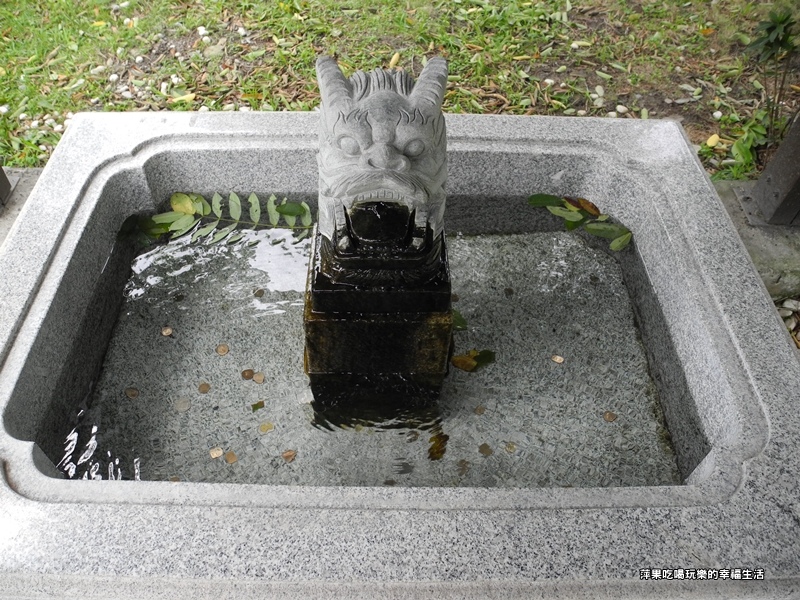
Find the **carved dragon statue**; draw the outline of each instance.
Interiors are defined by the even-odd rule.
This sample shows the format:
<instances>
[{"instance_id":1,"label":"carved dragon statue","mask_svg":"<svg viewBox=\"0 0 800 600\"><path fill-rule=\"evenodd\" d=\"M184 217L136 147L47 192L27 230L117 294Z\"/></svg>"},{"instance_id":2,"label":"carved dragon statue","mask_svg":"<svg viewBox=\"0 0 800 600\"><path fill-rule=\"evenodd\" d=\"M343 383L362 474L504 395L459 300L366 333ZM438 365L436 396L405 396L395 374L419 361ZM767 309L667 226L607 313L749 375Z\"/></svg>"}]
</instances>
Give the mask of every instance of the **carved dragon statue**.
<instances>
[{"instance_id":1,"label":"carved dragon statue","mask_svg":"<svg viewBox=\"0 0 800 600\"><path fill-rule=\"evenodd\" d=\"M333 282L367 286L422 286L440 273L443 257L443 219L445 204L444 186L447 172L445 123L441 108L447 81L447 64L443 58L430 58L416 82L406 72L376 69L368 73L358 70L346 79L333 58L323 57L317 61L317 75L322 98L320 126L319 173L319 212L318 223L321 269Z\"/></svg>"}]
</instances>

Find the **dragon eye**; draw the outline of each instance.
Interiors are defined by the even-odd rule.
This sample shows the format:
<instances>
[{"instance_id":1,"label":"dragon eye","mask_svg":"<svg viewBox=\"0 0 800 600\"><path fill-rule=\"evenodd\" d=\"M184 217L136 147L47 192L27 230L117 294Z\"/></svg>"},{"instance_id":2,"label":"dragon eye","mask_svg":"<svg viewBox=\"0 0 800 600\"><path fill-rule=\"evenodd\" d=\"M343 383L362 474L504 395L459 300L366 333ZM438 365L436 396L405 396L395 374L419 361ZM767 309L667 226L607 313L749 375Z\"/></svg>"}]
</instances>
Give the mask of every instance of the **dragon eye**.
<instances>
[{"instance_id":1,"label":"dragon eye","mask_svg":"<svg viewBox=\"0 0 800 600\"><path fill-rule=\"evenodd\" d=\"M418 139L414 139L409 142L405 147L404 154L409 157L416 157L420 155L424 151L425 147L424 143Z\"/></svg>"},{"instance_id":2,"label":"dragon eye","mask_svg":"<svg viewBox=\"0 0 800 600\"><path fill-rule=\"evenodd\" d=\"M355 156L360 154L360 147L358 143L354 138L347 136L342 136L338 141L339 148L346 154L351 156Z\"/></svg>"}]
</instances>

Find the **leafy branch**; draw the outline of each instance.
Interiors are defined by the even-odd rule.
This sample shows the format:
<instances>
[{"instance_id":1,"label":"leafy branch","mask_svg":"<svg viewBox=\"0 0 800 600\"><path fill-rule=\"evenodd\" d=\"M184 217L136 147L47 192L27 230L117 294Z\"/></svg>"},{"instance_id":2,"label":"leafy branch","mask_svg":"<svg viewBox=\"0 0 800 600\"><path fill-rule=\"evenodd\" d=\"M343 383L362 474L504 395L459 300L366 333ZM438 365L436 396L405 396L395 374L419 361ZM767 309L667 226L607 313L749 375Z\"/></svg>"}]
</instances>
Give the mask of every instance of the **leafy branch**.
<instances>
[{"instance_id":1,"label":"leafy branch","mask_svg":"<svg viewBox=\"0 0 800 600\"><path fill-rule=\"evenodd\" d=\"M209 203L202 195L194 193L175 193L170 198L170 211L143 218L139 224L140 230L149 236L157 239L170 233L170 239L175 239L191 233L191 241L213 234L210 243L217 243L226 238L229 244L243 239L245 232L232 233L240 226L250 229L279 227L281 218L289 229L301 230L297 237L298 241L306 237L312 226L312 214L307 203L288 202L285 197L279 204L274 194L270 196L266 203L267 222L262 222L262 208L260 199L252 192L247 199L249 219L243 217L243 205L238 195L231 192L224 208L221 194L215 193ZM226 208L228 216L223 216Z\"/></svg>"},{"instance_id":2,"label":"leafy branch","mask_svg":"<svg viewBox=\"0 0 800 600\"><path fill-rule=\"evenodd\" d=\"M611 240L609 247L615 251L620 251L628 245L632 238L632 232L622 224L608 222L609 215L601 213L599 209L591 202L583 198L577 198L544 194L535 194L529 197L528 202L531 206L540 207L545 207L554 215L564 220L566 230L571 231L580 228L593 235Z\"/></svg>"},{"instance_id":3,"label":"leafy branch","mask_svg":"<svg viewBox=\"0 0 800 600\"><path fill-rule=\"evenodd\" d=\"M767 94L768 120L768 129L767 138L771 141L777 141L784 133L786 127L781 125L781 111L785 94L785 87L787 76L791 68L791 58L796 49L793 29L796 24L789 11L780 12L770 11L768 19L759 23L757 27L759 34L747 48L748 52L757 57L759 63L766 64L772 67L773 71L772 94ZM784 68L779 65L782 59Z\"/></svg>"}]
</instances>

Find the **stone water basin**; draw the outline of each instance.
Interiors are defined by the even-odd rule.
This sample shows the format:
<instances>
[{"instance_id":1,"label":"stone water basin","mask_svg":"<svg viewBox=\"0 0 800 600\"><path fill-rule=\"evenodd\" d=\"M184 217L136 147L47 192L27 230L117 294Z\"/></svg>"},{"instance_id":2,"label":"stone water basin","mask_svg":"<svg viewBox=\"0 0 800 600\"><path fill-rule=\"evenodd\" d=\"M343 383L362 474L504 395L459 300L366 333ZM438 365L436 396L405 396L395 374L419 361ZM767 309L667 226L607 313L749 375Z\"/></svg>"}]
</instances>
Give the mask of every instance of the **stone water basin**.
<instances>
[{"instance_id":1,"label":"stone water basin","mask_svg":"<svg viewBox=\"0 0 800 600\"><path fill-rule=\"evenodd\" d=\"M785 471L797 466L800 423L787 403L800 378L784 355L792 350L749 259L677 124L667 122L448 116L449 172L446 226L465 277L456 305L472 327L457 344L502 348L495 363L476 373L452 373L442 404L444 417L455 415L460 398L470 405L459 427L472 431L462 444L453 425L444 458L425 462L425 432L409 444L422 459L397 467L395 450L387 451L389 472L368 466L344 484L298 477L304 459L318 456L278 437L280 412L269 413L275 430L233 448L228 442L244 421L256 433L268 408L253 412L248 396L236 393L242 367L263 368L256 339L295 340L289 324L284 334L251 315L243 331L209 331L200 320L138 342L143 357L160 342L197 343L229 374L214 405L237 408L215 425L211 413L198 420L197 435L169 437L201 403L194 395L187 411L176 411L176 392L163 387L181 376L188 391L198 382L198 364L164 363L156 383L114 382L115 394L132 386L160 408L129 413L136 422L96 433L107 441L124 428L146 432L167 424L159 457L184 456L148 471L158 453L138 455L136 447L118 450L126 465L111 461L114 482L64 478L53 462L64 449L63 426L103 384L100 366L119 355L109 345L132 258L116 234L132 214L162 210L173 191L276 193L312 203L316 192L315 114L177 114L79 115L59 146L0 253L2 458L4 468L3 505L18 527L3 539L2 570L11 574L9 590L58 590L64 581L114 598L136 588L154 595L165 576L175 594L239 592L240 598L265 594L349 593L368 584L398 595L471 595L502 588L510 594L562 596L579 585L619 597L644 593L638 569L657 565L766 568L773 582L751 582L751 590L786 589L798 574L798 507ZM560 225L524 202L533 191L585 196L633 230L635 246L613 258L595 241L555 232ZM524 303L548 286L577 293L569 309ZM301 377L289 367L280 368L293 392L285 395L309 423ZM494 419L506 406L527 407L510 431ZM622 435L636 405L649 437ZM514 470L516 457L545 457L527 479ZM322 433L330 439L372 439L366 427ZM626 347L615 337L618 327L602 328L612 317L635 329ZM486 265L475 258L506 246L510 258ZM567 248L594 264L613 264L615 269L577 268ZM700 582L674 582L679 595L703 594ZM207 454L216 446L239 451L233 464ZM560 270L541 266L548 249L557 249ZM296 299L264 299L289 315ZM271 435L268 460L253 460ZM448 475L436 483L427 476L442 465ZM518 326L524 319L532 318L537 336ZM279 454L284 448L298 451L290 464ZM113 539L124 539L124 552L110 551ZM213 348L224 341L231 351L220 357ZM496 461L496 468L476 469L480 461ZM552 319L560 319L555 333L544 330ZM471 464L464 475L457 474L461 459ZM99 541L88 549L80 541L88 536ZM630 403L619 398L626 387L632 391ZM789 363L779 381L772 372ZM479 437L493 452L480 453ZM574 370L588 353L584 372ZM135 573L120 584L113 577Z\"/></svg>"}]
</instances>

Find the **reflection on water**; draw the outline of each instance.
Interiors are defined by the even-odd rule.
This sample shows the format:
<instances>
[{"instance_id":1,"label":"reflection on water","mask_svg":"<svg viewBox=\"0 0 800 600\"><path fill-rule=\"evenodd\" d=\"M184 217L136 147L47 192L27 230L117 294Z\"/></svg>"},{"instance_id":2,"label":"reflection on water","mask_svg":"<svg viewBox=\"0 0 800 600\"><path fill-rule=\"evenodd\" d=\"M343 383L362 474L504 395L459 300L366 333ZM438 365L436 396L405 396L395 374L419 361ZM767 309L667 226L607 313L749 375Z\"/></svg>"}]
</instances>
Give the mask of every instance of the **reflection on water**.
<instances>
[{"instance_id":1,"label":"reflection on water","mask_svg":"<svg viewBox=\"0 0 800 600\"><path fill-rule=\"evenodd\" d=\"M411 406L405 406L396 401L388 401L375 398L373 402L362 402L350 404L341 403L331 406L315 400L311 403L314 412L311 423L315 428L326 431L349 430L361 431L365 428L371 428L376 432L395 432L404 436L410 441L415 441L422 435L427 436L429 441L428 456L429 460L439 460L444 457L449 436L444 433L441 412L437 404L431 403L427 405L413 402ZM403 474L410 473L414 468L408 463L400 463L407 466L398 473Z\"/></svg>"},{"instance_id":2,"label":"reflection on water","mask_svg":"<svg viewBox=\"0 0 800 600\"><path fill-rule=\"evenodd\" d=\"M503 487L672 485L680 481L640 341L617 262L569 234L549 233L448 239L455 305L469 326L455 334L456 354L483 348L496 352L496 361L472 373L451 369L436 403L420 400L417 407L366 398L358 405L315 402L303 369L303 298L309 248L308 240L295 244L289 231L254 232L235 244L202 245L180 240L154 248L136 259L100 376L78 419L62 428L63 453L52 458L70 478L166 480L277 485ZM602 417L608 410L618 416L611 422Z\"/></svg>"}]
</instances>

